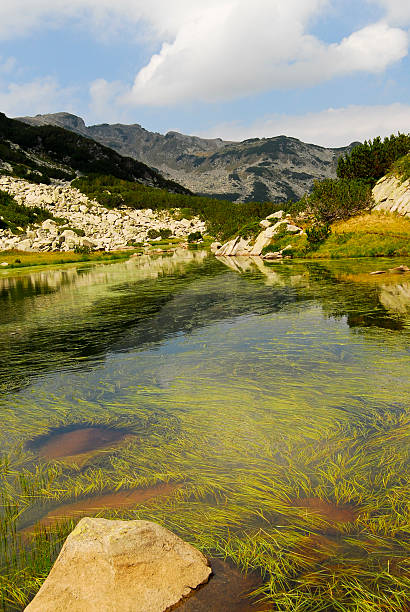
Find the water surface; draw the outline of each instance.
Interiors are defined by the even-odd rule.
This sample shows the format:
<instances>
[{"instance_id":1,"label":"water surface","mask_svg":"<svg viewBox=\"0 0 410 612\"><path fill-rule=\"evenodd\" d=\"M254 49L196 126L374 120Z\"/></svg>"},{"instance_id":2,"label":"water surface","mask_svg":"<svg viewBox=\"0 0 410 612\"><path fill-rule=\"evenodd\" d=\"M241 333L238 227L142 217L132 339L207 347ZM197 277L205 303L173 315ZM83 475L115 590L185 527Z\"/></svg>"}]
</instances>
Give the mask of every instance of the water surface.
<instances>
[{"instance_id":1,"label":"water surface","mask_svg":"<svg viewBox=\"0 0 410 612\"><path fill-rule=\"evenodd\" d=\"M277 556L306 550L312 572L318 562L330 564L337 549L360 565L370 554L373 565L396 562L401 568L402 551L395 543L395 534L401 533L396 505L403 486L403 425L408 409L410 275L370 276L370 270L393 267L398 262L379 260L264 264L260 259L217 259L199 251L183 251L172 256L135 258L125 263L71 266L16 275L11 271L0 274L0 408L2 416L0 447L33 482L41 483L41 494L25 506L19 520L22 529L52 514L58 505L98 511L90 498L170 484L169 495L148 504L138 497L125 516L158 520L211 554L219 554L270 576L279 571ZM384 528L391 547L367 543L380 532L381 515L396 525ZM315 547L323 536L332 542L318 557ZM277 543L268 556L266 534ZM306 564L287 577L306 574ZM250 547L261 542L255 559ZM118 503L118 512L124 512L124 503Z\"/></svg>"}]
</instances>

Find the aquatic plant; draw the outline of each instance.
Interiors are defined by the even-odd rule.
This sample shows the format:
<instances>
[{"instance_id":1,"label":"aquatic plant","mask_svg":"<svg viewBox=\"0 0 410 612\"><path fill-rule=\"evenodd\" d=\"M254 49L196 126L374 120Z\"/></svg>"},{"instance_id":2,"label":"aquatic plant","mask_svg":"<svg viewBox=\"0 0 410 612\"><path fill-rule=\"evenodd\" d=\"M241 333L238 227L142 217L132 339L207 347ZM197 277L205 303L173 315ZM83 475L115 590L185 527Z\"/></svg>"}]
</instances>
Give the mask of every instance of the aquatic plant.
<instances>
[{"instance_id":1,"label":"aquatic plant","mask_svg":"<svg viewBox=\"0 0 410 612\"><path fill-rule=\"evenodd\" d=\"M90 293L95 312L108 327L124 316L128 341L127 350L108 351L103 360L75 359L75 364L42 376L17 392L11 386L1 399L2 420L0 468L0 600L3 610L22 610L40 585L78 516L45 524L40 521L63 505L68 512L98 496L170 484L168 497L153 496L132 508L101 509L101 516L158 521L211 556L230 560L245 571L258 571L264 581L255 594L269 610L290 611L343 610L405 612L408 598L408 453L409 411L402 382L406 380L407 364L405 318L401 330L378 327L357 330L348 327L346 312L367 313L377 308L377 287L359 293L351 278L343 281L344 267L318 264L283 266L276 271L248 271L240 278L216 263L199 274L186 264L179 268L165 262L159 283L126 284L136 270L123 267L107 290ZM108 428L128 434L92 452L66 457L41 458L41 444L70 428ZM134 302L146 309L144 337L136 335L127 317ZM53 293L53 310L36 310L35 325L55 320L60 301ZM79 300L75 306L88 317L78 321L80 330L92 329L91 306ZM18 359L13 364L14 376L32 367ZM175 303L163 299L172 284ZM188 329L180 322L184 312L192 324ZM228 280L232 298L221 292ZM153 334L163 324L169 335ZM154 293L163 310L152 307Z\"/></svg>"}]
</instances>

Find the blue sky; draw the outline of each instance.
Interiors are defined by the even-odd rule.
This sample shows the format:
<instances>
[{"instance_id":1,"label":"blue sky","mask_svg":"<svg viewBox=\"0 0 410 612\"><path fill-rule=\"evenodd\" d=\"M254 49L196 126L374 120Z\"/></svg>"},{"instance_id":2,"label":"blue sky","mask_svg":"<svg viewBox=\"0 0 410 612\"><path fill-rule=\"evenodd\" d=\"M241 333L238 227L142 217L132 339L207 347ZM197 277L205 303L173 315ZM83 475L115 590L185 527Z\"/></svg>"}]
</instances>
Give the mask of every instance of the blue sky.
<instances>
[{"instance_id":1,"label":"blue sky","mask_svg":"<svg viewBox=\"0 0 410 612\"><path fill-rule=\"evenodd\" d=\"M353 141L410 129L410 67L409 52L410 2L395 0L199 0L90 0L15 0L2 10L0 29L0 109L10 116L54 112L65 110L83 116L87 124L109 122L139 123L150 130L164 133L170 130L235 140L283 134L324 145L341 146Z\"/></svg>"}]
</instances>

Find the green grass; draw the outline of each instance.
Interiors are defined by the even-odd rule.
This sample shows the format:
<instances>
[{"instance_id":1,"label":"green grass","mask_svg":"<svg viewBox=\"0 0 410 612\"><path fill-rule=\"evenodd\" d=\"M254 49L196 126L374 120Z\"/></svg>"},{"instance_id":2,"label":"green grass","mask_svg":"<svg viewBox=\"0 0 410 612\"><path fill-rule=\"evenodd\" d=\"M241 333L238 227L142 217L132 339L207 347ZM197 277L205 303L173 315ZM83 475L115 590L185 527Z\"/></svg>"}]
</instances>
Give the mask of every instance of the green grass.
<instances>
[{"instance_id":1,"label":"green grass","mask_svg":"<svg viewBox=\"0 0 410 612\"><path fill-rule=\"evenodd\" d=\"M309 245L306 235L296 236L285 232L274 237L270 245L264 248L263 254L279 251L289 244L292 246L292 254L293 258L314 259L338 259L370 257L406 257L410 255L410 219L398 215L383 213L368 213L353 217L345 221L338 221L331 226L331 235L319 245Z\"/></svg>"},{"instance_id":2,"label":"green grass","mask_svg":"<svg viewBox=\"0 0 410 612\"><path fill-rule=\"evenodd\" d=\"M396 176L403 182L410 179L410 153L409 155L404 156L398 160L393 164L391 172Z\"/></svg>"},{"instance_id":3,"label":"green grass","mask_svg":"<svg viewBox=\"0 0 410 612\"><path fill-rule=\"evenodd\" d=\"M2 252L0 256L1 262L7 262L9 265L2 270L6 272L11 269L44 266L51 266L89 261L91 262L108 261L116 261L128 259L132 253L138 251L138 249L132 250L124 251L102 252L79 253L69 252L32 252L28 253L17 251L8 251Z\"/></svg>"}]
</instances>

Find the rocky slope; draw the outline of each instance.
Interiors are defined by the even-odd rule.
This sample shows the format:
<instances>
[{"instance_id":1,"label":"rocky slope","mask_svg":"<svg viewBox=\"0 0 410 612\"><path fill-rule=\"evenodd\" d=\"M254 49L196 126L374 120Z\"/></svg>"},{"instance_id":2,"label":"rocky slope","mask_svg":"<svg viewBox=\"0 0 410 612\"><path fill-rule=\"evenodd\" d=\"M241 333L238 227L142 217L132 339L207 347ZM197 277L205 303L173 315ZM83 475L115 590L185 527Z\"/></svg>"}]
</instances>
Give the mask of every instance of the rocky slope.
<instances>
[{"instance_id":1,"label":"rocky slope","mask_svg":"<svg viewBox=\"0 0 410 612\"><path fill-rule=\"evenodd\" d=\"M50 179L71 179L83 174L100 174L111 175L117 178L132 181L178 193L189 193L186 189L174 182L166 179L150 167L130 157L125 157L91 139L56 126L41 126L33 127L7 117L0 112L0 170L37 182L50 182Z\"/></svg>"},{"instance_id":2,"label":"rocky slope","mask_svg":"<svg viewBox=\"0 0 410 612\"><path fill-rule=\"evenodd\" d=\"M278 201L297 200L310 190L314 179L335 177L338 157L353 147L340 148L325 148L284 136L260 139L256 138L239 142L224 141L220 139L207 139L170 132L165 135L148 131L139 125L109 124L86 126L82 118L66 113L33 116L18 119L35 126L56 125L93 139L125 155L130 156L158 169L161 173L196 193L238 201Z\"/></svg>"},{"instance_id":3,"label":"rocky slope","mask_svg":"<svg viewBox=\"0 0 410 612\"><path fill-rule=\"evenodd\" d=\"M136 243L143 243L147 240L149 230L169 229L173 236L183 238L194 232L205 232L205 224L197 218L189 220L183 218L179 220L166 211L154 212L150 209L138 210L124 208L108 210L72 187L66 182L55 182L51 185L37 184L8 176L0 176L0 189L14 196L17 202L26 206L37 206L48 209L56 218L66 220L57 223L49 218L40 225L35 224L16 236L9 230L0 230L0 251L11 249L23 251L68 251L79 247L109 251L122 249L128 245Z\"/></svg>"},{"instance_id":4,"label":"rocky slope","mask_svg":"<svg viewBox=\"0 0 410 612\"><path fill-rule=\"evenodd\" d=\"M410 180L401 181L400 179L392 175L387 175L378 181L378 182L373 189L373 197L376 203L374 210L400 214L405 216L410 217Z\"/></svg>"}]
</instances>

